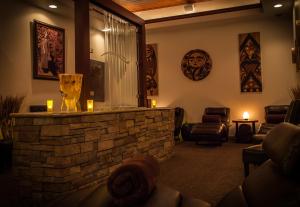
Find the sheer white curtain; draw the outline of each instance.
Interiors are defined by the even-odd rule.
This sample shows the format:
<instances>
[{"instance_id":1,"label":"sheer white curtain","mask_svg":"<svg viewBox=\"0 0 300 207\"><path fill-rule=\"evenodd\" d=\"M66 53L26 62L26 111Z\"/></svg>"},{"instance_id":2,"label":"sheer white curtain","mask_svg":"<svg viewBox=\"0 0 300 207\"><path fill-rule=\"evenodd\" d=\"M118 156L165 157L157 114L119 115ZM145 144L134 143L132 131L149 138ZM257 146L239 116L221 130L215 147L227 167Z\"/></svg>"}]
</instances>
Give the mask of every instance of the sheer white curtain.
<instances>
[{"instance_id":1,"label":"sheer white curtain","mask_svg":"<svg viewBox=\"0 0 300 207\"><path fill-rule=\"evenodd\" d=\"M105 12L104 16L104 20L105 28L109 30L105 32L105 53L106 81L106 96L107 104L113 107L128 106L137 106L137 46L136 27L121 19L111 14L112 13Z\"/></svg>"}]
</instances>

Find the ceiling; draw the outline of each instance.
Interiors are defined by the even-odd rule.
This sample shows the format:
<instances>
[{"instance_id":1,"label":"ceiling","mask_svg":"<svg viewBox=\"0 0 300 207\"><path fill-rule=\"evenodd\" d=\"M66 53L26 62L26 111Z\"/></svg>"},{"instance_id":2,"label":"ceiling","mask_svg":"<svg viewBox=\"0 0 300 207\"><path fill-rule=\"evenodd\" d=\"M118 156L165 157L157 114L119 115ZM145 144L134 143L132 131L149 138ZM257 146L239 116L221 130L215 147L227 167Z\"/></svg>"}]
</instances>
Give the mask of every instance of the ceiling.
<instances>
[{"instance_id":1,"label":"ceiling","mask_svg":"<svg viewBox=\"0 0 300 207\"><path fill-rule=\"evenodd\" d=\"M162 0L164 1L160 0L112 0L132 12L136 12L141 11L150 10L163 8L175 6L182 5L190 3L203 2L210 1L214 1L212 0Z\"/></svg>"},{"instance_id":2,"label":"ceiling","mask_svg":"<svg viewBox=\"0 0 300 207\"><path fill-rule=\"evenodd\" d=\"M133 12L138 16L147 21L162 19L163 20L170 17L178 17L182 16L185 17L188 15L192 16L198 14L220 10L223 10L235 8L245 8L256 5L262 5L264 12L272 14L277 14L286 12L291 8L293 0L113 0L113 1L132 12ZM274 10L273 5L276 3L282 3L284 6L281 8ZM193 11L188 11L184 6L188 4L193 4Z\"/></svg>"}]
</instances>

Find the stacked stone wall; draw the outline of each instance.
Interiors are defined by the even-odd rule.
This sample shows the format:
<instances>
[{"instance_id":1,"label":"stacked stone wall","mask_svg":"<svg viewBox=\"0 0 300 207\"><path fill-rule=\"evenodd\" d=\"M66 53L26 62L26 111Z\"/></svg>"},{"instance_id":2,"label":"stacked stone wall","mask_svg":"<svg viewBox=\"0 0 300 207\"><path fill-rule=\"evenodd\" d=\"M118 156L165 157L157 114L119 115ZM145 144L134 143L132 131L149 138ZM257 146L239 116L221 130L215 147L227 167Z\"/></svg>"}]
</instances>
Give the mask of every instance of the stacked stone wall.
<instances>
[{"instance_id":1,"label":"stacked stone wall","mask_svg":"<svg viewBox=\"0 0 300 207\"><path fill-rule=\"evenodd\" d=\"M28 197L38 200L48 200L56 197L62 194L75 191L93 185L97 185L105 183L110 173L120 165L124 159L130 158L136 154L145 154L152 155L159 160L163 160L172 155L174 144L173 138L174 122L174 109L150 109L148 110L119 112L107 113L103 114L99 113L80 113L77 115L35 115L15 115L13 160L14 172L16 177L18 178L22 197Z\"/></svg>"}]
</instances>

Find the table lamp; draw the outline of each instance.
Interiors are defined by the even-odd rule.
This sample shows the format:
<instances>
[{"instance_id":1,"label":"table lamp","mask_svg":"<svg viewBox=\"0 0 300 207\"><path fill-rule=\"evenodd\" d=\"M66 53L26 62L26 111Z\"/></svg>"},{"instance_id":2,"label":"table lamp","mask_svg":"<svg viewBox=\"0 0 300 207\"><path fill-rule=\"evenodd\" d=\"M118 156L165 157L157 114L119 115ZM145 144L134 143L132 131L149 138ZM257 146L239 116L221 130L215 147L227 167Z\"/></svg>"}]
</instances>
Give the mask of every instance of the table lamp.
<instances>
[{"instance_id":1,"label":"table lamp","mask_svg":"<svg viewBox=\"0 0 300 207\"><path fill-rule=\"evenodd\" d=\"M243 118L244 120L248 120L249 118L250 117L248 112L244 112L243 114Z\"/></svg>"}]
</instances>

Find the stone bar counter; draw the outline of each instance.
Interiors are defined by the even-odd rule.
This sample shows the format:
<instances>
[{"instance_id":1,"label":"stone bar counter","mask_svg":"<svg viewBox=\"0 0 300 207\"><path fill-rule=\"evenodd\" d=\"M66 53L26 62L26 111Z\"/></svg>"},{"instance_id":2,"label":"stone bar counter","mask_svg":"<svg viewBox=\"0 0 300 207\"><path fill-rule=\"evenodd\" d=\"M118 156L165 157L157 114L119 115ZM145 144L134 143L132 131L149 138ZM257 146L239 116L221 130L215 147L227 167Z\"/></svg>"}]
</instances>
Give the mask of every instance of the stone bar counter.
<instances>
[{"instance_id":1,"label":"stone bar counter","mask_svg":"<svg viewBox=\"0 0 300 207\"><path fill-rule=\"evenodd\" d=\"M174 144L173 138L174 122L174 110L171 108L157 108L153 109L141 108L134 109L128 109L102 112L52 113L20 113L12 115L15 121L14 128L13 161L14 172L16 177L19 181L19 187L22 197L26 197L41 201L52 199L65 193L72 192L94 185L104 184L111 172L119 166L123 160L131 157L138 153L152 155L159 160L164 160L172 155Z\"/></svg>"}]
</instances>

